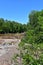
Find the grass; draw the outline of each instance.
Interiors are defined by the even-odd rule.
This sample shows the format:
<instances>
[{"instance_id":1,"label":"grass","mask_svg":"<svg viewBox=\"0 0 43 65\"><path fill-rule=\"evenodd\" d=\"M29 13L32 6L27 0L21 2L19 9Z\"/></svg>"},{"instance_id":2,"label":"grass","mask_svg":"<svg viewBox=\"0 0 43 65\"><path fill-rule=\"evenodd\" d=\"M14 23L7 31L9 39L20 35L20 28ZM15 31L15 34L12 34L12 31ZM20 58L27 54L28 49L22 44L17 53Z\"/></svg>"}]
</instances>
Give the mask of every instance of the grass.
<instances>
[{"instance_id":1,"label":"grass","mask_svg":"<svg viewBox=\"0 0 43 65\"><path fill-rule=\"evenodd\" d=\"M13 34L10 33L6 34L0 34L0 39L6 38L4 39L10 39L14 38L21 39L24 35L24 33L11 33Z\"/></svg>"}]
</instances>

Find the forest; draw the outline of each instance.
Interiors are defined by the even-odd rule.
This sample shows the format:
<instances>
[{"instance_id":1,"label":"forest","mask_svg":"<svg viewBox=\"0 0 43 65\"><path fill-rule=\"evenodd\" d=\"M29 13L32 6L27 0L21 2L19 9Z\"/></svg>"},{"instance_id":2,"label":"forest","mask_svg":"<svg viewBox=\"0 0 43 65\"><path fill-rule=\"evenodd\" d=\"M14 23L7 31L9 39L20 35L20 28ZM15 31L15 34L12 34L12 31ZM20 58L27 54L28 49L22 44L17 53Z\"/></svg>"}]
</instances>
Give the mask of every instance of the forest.
<instances>
[{"instance_id":1,"label":"forest","mask_svg":"<svg viewBox=\"0 0 43 65\"><path fill-rule=\"evenodd\" d=\"M0 18L0 32L1 34L10 33L21 33L26 31L27 29L27 28L26 24L22 24L14 21L5 20L2 18Z\"/></svg>"},{"instance_id":2,"label":"forest","mask_svg":"<svg viewBox=\"0 0 43 65\"><path fill-rule=\"evenodd\" d=\"M27 24L27 30L24 37L21 40L20 44L19 44L20 55L16 55L16 56L15 55L13 59L15 61L15 58L20 57L22 59L22 64L21 65L43 65L43 10L40 11L35 11L34 9L32 12L29 14L28 18L29 18L29 20ZM16 60L17 61L17 60ZM17 63L17 62L16 63Z\"/></svg>"}]
</instances>

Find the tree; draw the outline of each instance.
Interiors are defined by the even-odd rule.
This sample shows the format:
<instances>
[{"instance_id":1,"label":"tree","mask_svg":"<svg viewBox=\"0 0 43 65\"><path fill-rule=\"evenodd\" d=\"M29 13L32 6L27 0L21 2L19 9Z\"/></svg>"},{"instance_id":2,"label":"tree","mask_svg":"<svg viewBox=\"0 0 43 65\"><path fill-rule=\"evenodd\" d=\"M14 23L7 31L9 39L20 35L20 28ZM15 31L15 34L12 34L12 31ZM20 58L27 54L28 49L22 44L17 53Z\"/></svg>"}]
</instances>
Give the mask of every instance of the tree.
<instances>
[{"instance_id":1,"label":"tree","mask_svg":"<svg viewBox=\"0 0 43 65\"><path fill-rule=\"evenodd\" d=\"M27 25L30 25L26 27L28 27L28 29L23 39L22 38L20 45L19 43L19 48L21 51L20 55L22 55L23 64L21 65L43 65L43 49L42 51L43 47L43 11L32 11L29 16L29 24Z\"/></svg>"},{"instance_id":2,"label":"tree","mask_svg":"<svg viewBox=\"0 0 43 65\"><path fill-rule=\"evenodd\" d=\"M4 20L3 18L0 18L0 33L20 33L25 32L27 28L26 29L26 25L13 21Z\"/></svg>"},{"instance_id":3,"label":"tree","mask_svg":"<svg viewBox=\"0 0 43 65\"><path fill-rule=\"evenodd\" d=\"M4 32L3 31L2 28L4 21L4 19L2 18L0 18L0 33Z\"/></svg>"}]
</instances>

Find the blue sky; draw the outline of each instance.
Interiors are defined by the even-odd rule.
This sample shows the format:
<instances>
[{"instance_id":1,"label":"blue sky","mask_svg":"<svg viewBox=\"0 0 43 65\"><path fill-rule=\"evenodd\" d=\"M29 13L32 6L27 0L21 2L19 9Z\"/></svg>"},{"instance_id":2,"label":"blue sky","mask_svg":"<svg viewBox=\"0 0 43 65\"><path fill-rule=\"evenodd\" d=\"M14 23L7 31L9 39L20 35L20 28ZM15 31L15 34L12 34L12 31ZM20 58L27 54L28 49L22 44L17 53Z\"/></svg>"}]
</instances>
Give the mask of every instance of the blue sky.
<instances>
[{"instance_id":1,"label":"blue sky","mask_svg":"<svg viewBox=\"0 0 43 65\"><path fill-rule=\"evenodd\" d=\"M42 10L43 8L43 0L0 0L0 18L9 19L7 20L12 20L22 23L27 23L28 21L28 17L29 13L33 10Z\"/></svg>"}]
</instances>

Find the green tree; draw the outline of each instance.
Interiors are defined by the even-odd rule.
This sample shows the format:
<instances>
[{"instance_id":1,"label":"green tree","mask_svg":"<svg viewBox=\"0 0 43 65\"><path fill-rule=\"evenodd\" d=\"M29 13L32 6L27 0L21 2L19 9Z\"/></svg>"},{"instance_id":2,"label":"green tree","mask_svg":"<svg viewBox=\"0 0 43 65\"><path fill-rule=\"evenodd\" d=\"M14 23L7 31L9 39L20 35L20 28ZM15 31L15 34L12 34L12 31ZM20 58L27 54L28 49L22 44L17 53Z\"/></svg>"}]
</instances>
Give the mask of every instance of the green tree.
<instances>
[{"instance_id":1,"label":"green tree","mask_svg":"<svg viewBox=\"0 0 43 65\"><path fill-rule=\"evenodd\" d=\"M22 65L43 65L43 50L42 49L43 49L43 10L42 11L33 11L30 13L30 15L29 15L29 24L27 24L28 29L23 39L21 40L21 43L19 44L19 48L20 48L21 52L20 52L20 55L22 55L23 63ZM21 54L22 53L22 54Z\"/></svg>"}]
</instances>

